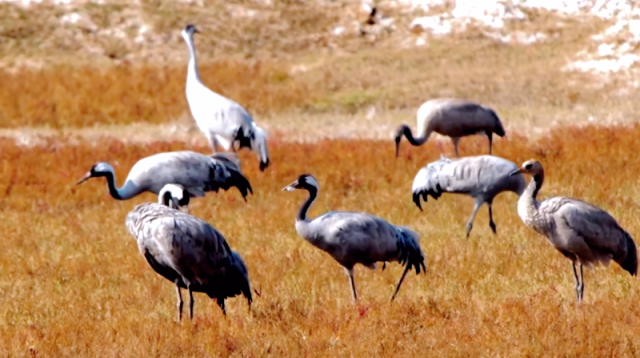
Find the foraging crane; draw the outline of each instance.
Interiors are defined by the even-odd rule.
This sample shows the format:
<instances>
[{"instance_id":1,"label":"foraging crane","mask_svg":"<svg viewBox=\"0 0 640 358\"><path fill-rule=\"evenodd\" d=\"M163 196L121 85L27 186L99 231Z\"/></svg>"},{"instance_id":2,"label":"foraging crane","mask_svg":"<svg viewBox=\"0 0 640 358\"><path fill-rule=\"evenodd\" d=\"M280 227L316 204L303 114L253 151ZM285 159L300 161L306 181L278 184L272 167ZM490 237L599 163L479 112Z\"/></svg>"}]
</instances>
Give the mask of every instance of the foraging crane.
<instances>
[{"instance_id":1,"label":"foraging crane","mask_svg":"<svg viewBox=\"0 0 640 358\"><path fill-rule=\"evenodd\" d=\"M186 96L191 113L201 131L205 134L214 152L216 152L218 143L227 151L231 148L234 152L245 147L255 151L260 161L260 170L263 171L270 163L269 159L266 134L263 129L257 126L246 109L234 101L212 91L203 84L198 69L193 35L199 32L194 25L188 24L182 32L182 36L188 47L190 55L186 84Z\"/></svg>"},{"instance_id":2,"label":"foraging crane","mask_svg":"<svg viewBox=\"0 0 640 358\"><path fill-rule=\"evenodd\" d=\"M339 263L344 267L350 280L354 302L357 298L353 267L358 263L375 270L377 261L388 262L396 261L406 266L402 276L391 299L395 298L408 271L413 267L418 275L421 269L426 272L423 255L419 245L419 234L408 228L393 225L378 217L366 213L346 212L329 212L310 221L307 217L307 213L317 196L319 186L315 178L308 174L303 174L294 182L281 190L288 191L300 189L309 191L309 197L300 208L295 223L297 233L303 238L318 248L328 253Z\"/></svg>"},{"instance_id":3,"label":"foraging crane","mask_svg":"<svg viewBox=\"0 0 640 358\"><path fill-rule=\"evenodd\" d=\"M184 186L188 195L183 198L181 205L187 205L190 197L202 197L208 191L217 191L221 188L225 190L235 186L239 189L245 201L248 192L252 192L251 185L241 172L235 154L227 153L220 153L209 156L190 151L175 151L156 154L139 160L131 169L122 187L116 187L115 173L113 167L105 162L97 162L76 184L80 184L91 178L100 177L105 177L112 197L118 200L126 200L146 191L158 194L164 185L172 183Z\"/></svg>"},{"instance_id":4,"label":"foraging crane","mask_svg":"<svg viewBox=\"0 0 640 358\"><path fill-rule=\"evenodd\" d=\"M194 305L193 292L203 292L216 301L226 316L225 298L243 294L247 300L250 310L252 298L247 269L240 255L230 249L224 237L208 223L191 215L175 209L180 203L187 192L180 186L169 184L160 189L159 203L144 203L135 207L126 217L126 224L128 231L136 240L140 252L155 271L176 285L178 315L181 322L183 303L181 289L187 289L189 296L189 313L192 320Z\"/></svg>"},{"instance_id":5,"label":"foraging crane","mask_svg":"<svg viewBox=\"0 0 640 358\"><path fill-rule=\"evenodd\" d=\"M474 102L459 99L442 98L426 101L419 109L417 113L417 139L413 135L410 128L405 124L401 125L397 130L395 139L396 147L396 157L398 157L401 139L403 134L412 145L419 146L425 143L433 132L450 137L454 145L456 157L459 157L458 150L458 144L461 137L481 133L486 134L489 140L489 154L492 154L492 134L494 133L501 137L505 136L505 132L501 122L494 110Z\"/></svg>"},{"instance_id":6,"label":"foraging crane","mask_svg":"<svg viewBox=\"0 0 640 358\"><path fill-rule=\"evenodd\" d=\"M544 181L544 170L541 164L535 160L530 160L523 163L519 169L513 172L513 176L519 173L530 174L533 178L518 201L518 214L526 225L545 236L552 245L566 257L572 261L577 301L581 302L583 298L584 287L583 264L589 267L603 263L607 266L611 258L632 275L636 277L638 264L636 246L633 239L617 222L612 216L603 210L589 203L577 199L565 197L556 197L548 198L541 202L537 201L536 197ZM579 268L580 274L577 273L576 264Z\"/></svg>"},{"instance_id":7,"label":"foraging crane","mask_svg":"<svg viewBox=\"0 0 640 358\"><path fill-rule=\"evenodd\" d=\"M515 163L499 157L488 155L480 156L466 157L455 160L442 156L440 160L430 163L419 171L414 180L412 189L413 200L418 207L422 211L420 200L421 196L426 203L429 194L436 200L444 193L452 193L468 195L475 199L474 209L466 225L466 236L469 237L476 214L482 204L487 203L489 212L489 226L495 235L496 229L492 214L492 201L499 194L506 191L511 191L520 196L525 188L525 181L522 175L513 176L509 175L518 168Z\"/></svg>"}]
</instances>

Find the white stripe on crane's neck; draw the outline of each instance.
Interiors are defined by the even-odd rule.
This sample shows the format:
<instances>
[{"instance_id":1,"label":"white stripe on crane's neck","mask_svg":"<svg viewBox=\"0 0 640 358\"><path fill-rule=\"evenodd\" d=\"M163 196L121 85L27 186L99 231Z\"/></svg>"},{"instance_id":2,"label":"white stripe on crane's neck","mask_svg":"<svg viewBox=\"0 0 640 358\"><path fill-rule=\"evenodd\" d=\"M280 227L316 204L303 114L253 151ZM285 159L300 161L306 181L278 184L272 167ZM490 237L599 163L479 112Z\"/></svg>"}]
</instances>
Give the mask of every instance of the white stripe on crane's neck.
<instances>
[{"instance_id":1,"label":"white stripe on crane's neck","mask_svg":"<svg viewBox=\"0 0 640 358\"><path fill-rule=\"evenodd\" d=\"M194 79L201 83L199 71L197 65L196 51L193 36L183 31L182 35L184 39L187 44L189 51L190 57L188 65L188 69L187 80Z\"/></svg>"}]
</instances>

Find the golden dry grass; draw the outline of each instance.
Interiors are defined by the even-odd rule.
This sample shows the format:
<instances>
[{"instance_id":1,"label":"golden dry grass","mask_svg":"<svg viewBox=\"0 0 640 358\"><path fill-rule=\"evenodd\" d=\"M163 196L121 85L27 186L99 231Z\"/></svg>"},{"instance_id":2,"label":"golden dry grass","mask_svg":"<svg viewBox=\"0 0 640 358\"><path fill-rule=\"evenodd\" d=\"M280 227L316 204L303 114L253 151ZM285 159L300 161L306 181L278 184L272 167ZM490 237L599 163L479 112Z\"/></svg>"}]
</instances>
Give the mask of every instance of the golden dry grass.
<instances>
[{"instance_id":1,"label":"golden dry grass","mask_svg":"<svg viewBox=\"0 0 640 358\"><path fill-rule=\"evenodd\" d=\"M95 179L77 187L73 184L97 159L113 162L121 182L135 160L157 152L185 148L183 143L158 142L145 145L126 145L113 140L75 145L54 140L44 147L23 148L6 139L0 142L0 207L4 249L0 251L0 356L144 356L167 357L198 356L466 356L635 356L640 348L640 284L617 265L586 272L585 304L576 306L569 262L546 243L544 238L524 226L516 214L516 196L503 193L494 204L498 236L491 235L484 208L478 216L471 238L464 240L464 224L472 207L472 199L448 195L426 204L422 213L411 203L410 186L417 169L439 156L438 144L431 141L421 148L403 147L400 160L393 157L393 142L324 140L313 145L270 141L273 164L265 173L258 173L254 155L242 152L243 169L256 191L245 204L236 190L214 194L193 202L192 213L214 224L247 262L253 286L261 292L249 314L242 298L229 299L227 319L203 294L196 294L196 319L179 325L175 321L174 286L153 272L138 252L134 240L125 232L124 217L139 202L157 200L151 193L122 203L109 198L103 181ZM495 153L519 163L534 156L546 166L547 180L541 196L568 195L584 198L610 211L633 236L640 233L637 177L640 173L640 126L604 128L562 128L535 142L515 135L495 143ZM320 182L320 198L311 212L312 217L328 210L354 210L371 212L397 224L409 225L421 233L421 245L427 257L427 275L409 275L395 303L388 301L402 269L391 263L385 271L356 268L356 281L362 298L358 304L351 303L348 281L337 262L296 236L292 220L304 193L284 193L279 190L305 171L314 174ZM487 140L467 137L461 144L461 154L485 153ZM448 144L441 149L452 152Z\"/></svg>"}]
</instances>

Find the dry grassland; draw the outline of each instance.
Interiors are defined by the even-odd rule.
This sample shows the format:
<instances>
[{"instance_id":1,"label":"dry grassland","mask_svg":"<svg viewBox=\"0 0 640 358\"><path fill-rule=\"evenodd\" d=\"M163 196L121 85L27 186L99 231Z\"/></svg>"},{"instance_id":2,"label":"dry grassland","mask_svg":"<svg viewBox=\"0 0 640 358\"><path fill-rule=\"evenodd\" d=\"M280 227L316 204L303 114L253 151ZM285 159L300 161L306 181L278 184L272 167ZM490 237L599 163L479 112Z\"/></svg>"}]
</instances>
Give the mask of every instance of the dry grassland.
<instances>
[{"instance_id":1,"label":"dry grassland","mask_svg":"<svg viewBox=\"0 0 640 358\"><path fill-rule=\"evenodd\" d=\"M13 5L0 5L9 14L0 27L0 62L6 66L0 77L0 128L49 127L55 129L101 126L127 125L138 122L154 125L190 120L184 92L187 50L179 33L186 23L195 23L204 32L196 38L202 76L206 86L245 105L262 125L298 136L311 131L333 137L342 135L332 118L351 125L353 130L365 133L372 128L394 125L402 121L414 122L415 110L423 101L435 97L464 97L495 107L510 128L525 132L544 129L555 124L586 122L590 116L596 123L616 123L634 121L640 108L636 99L640 92L615 76L604 82L589 75L560 70L580 51L592 46L591 36L607 27L606 21L565 18L542 11L530 11L528 22L509 22L504 31L524 31L546 35L545 41L531 45L505 44L485 36L480 28L442 38L430 38L425 46L405 48L402 43L413 44L418 36L408 32L408 23L397 22L397 31L372 38L351 34L337 37L330 34L334 26L356 20L358 6L348 2L316 3L277 2L271 7L264 7L252 1L226 2L212 1L195 11L193 6L163 1L143 1L141 7L78 5L77 11L90 17L100 31L59 25L65 11L43 5L26 12ZM117 25L131 11L142 13L153 34L147 43L114 45L105 41L104 27ZM240 8L258 13L252 20L231 15ZM364 116L372 105L380 114L369 120ZM382 9L387 14L393 15L401 9ZM90 52L96 46L106 52Z\"/></svg>"},{"instance_id":2,"label":"dry grassland","mask_svg":"<svg viewBox=\"0 0 640 358\"><path fill-rule=\"evenodd\" d=\"M18 147L11 140L0 141L0 230L3 234L3 248L0 252L0 356L88 357L93 356L143 357L246 356L364 357L381 356L635 356L640 348L640 284L617 265L586 271L585 304L576 306L569 262L540 236L524 226L516 214L516 195L500 195L494 204L498 236L490 232L485 208L480 212L470 239L464 239L464 224L473 206L470 198L446 195L437 201L429 201L421 213L411 201L411 182L418 169L452 147L431 142L420 148L402 147L401 159L394 159L392 142L326 140L312 145L270 141L274 164L264 173L258 173L253 154L242 152L243 168L255 191L246 204L236 190L214 194L193 202L192 213L211 222L246 259L253 286L260 292L250 313L243 298L229 299L226 320L217 306L201 294L196 294L196 319L176 324L174 286L151 270L138 252L135 241L125 232L124 217L137 203L157 200L151 193L122 203L109 198L104 181L95 179L77 187L73 184L96 160L106 160L115 165L120 183L135 160L154 153L185 148L180 142L127 145L112 140L74 145L59 140L42 147ZM494 145L495 154L520 162L532 157L540 159L547 168L547 181L541 196L568 195L586 199L610 211L635 238L640 238L638 176L640 172L640 126L604 128L560 129L535 142L515 135ZM314 216L329 210L355 210L375 213L397 224L409 225L421 233L421 245L427 257L427 275L409 275L395 303L388 302L402 270L396 263L374 272L359 266L355 274L362 301L352 304L347 278L338 263L298 237L293 226L295 211L304 199L302 192L284 193L279 190L305 171L314 174L320 181L320 196L310 215ZM469 137L461 142L461 154L485 153L487 140Z\"/></svg>"}]
</instances>

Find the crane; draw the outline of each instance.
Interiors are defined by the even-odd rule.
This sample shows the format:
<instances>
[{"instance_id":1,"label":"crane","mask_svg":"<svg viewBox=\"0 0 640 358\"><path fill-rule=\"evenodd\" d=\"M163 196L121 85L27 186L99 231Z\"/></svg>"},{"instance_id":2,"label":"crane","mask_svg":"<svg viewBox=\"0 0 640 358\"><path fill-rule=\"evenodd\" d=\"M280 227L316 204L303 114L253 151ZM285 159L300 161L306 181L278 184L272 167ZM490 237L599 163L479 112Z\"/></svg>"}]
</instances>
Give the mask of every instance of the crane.
<instances>
[{"instance_id":1,"label":"crane","mask_svg":"<svg viewBox=\"0 0 640 358\"><path fill-rule=\"evenodd\" d=\"M401 139L404 135L412 146L419 146L425 143L433 132L450 137L454 145L456 157L459 157L458 150L458 144L461 137L481 133L486 134L489 140L489 154L492 153L492 133L501 137L505 136L505 131L499 118L493 109L481 105L477 103L461 99L447 98L440 98L427 101L421 105L417 113L417 138L413 136L410 128L405 124L398 127L395 138L396 150L396 157L398 157Z\"/></svg>"},{"instance_id":2,"label":"crane","mask_svg":"<svg viewBox=\"0 0 640 358\"><path fill-rule=\"evenodd\" d=\"M453 160L444 156L421 169L415 177L412 188L413 200L422 212L421 198L426 202L429 195L437 200L444 193L451 193L468 195L475 199L474 209L466 225L466 236L469 237L476 214L482 204L487 203L489 212L489 225L494 234L496 233L496 226L493 220L492 209L492 203L495 197L502 192L509 191L513 192L520 196L525 188L525 181L522 175L509 175L518 168L515 163L500 157L488 155L480 155Z\"/></svg>"},{"instance_id":3,"label":"crane","mask_svg":"<svg viewBox=\"0 0 640 358\"><path fill-rule=\"evenodd\" d=\"M256 125L252 117L244 107L232 100L212 91L203 84L197 65L194 35L199 32L194 25L188 24L181 33L188 47L190 55L186 83L186 96L191 113L198 126L208 140L214 152L216 152L218 143L226 150L232 149L234 151L239 150L245 147L255 151L259 159L261 172L268 167L270 163L267 145L267 137L265 131Z\"/></svg>"},{"instance_id":4,"label":"crane","mask_svg":"<svg viewBox=\"0 0 640 358\"><path fill-rule=\"evenodd\" d=\"M339 263L343 266L349 278L354 302L358 298L354 280L354 266L358 263L375 270L377 261L390 262L396 261L406 266L401 278L391 299L393 301L396 296L407 273L411 268L415 268L417 275L422 270L426 272L424 257L419 245L419 234L407 227L395 226L380 218L367 213L349 212L328 212L312 220L307 219L307 212L317 197L319 186L317 181L311 174L303 174L294 182L281 190L292 191L296 189L307 190L310 195L300 208L295 221L296 230L299 235L316 247L328 253Z\"/></svg>"},{"instance_id":5,"label":"crane","mask_svg":"<svg viewBox=\"0 0 640 358\"><path fill-rule=\"evenodd\" d=\"M194 305L193 292L203 292L216 301L226 316L225 299L241 294L247 299L250 310L252 298L247 268L240 255L231 250L225 239L213 226L198 218L173 208L179 207L186 191L180 186L168 184L160 190L158 203L144 203L135 207L126 217L126 226L130 234L136 239L140 253L157 273L174 283L176 287L178 315L180 322L182 318L183 302L181 289L187 289L189 296L189 313L192 320Z\"/></svg>"},{"instance_id":6,"label":"crane","mask_svg":"<svg viewBox=\"0 0 640 358\"><path fill-rule=\"evenodd\" d=\"M103 162L96 163L77 183L78 185L91 178L106 177L109 191L112 197L118 200L127 200L146 191L158 194L165 184L181 184L189 195L183 198L181 205L187 205L190 197L202 197L208 190L217 192L220 188L227 190L232 187L238 188L246 202L247 192L252 192L251 185L241 172L234 154L228 153L218 153L210 156L190 151L171 152L159 153L139 160L131 169L122 187L118 188L116 184L115 171L109 163Z\"/></svg>"},{"instance_id":7,"label":"crane","mask_svg":"<svg viewBox=\"0 0 640 358\"><path fill-rule=\"evenodd\" d=\"M552 245L566 257L571 260L575 283L576 297L578 302L582 302L584 291L583 265L591 267L600 263L607 265L612 259L632 275L636 277L638 264L636 246L632 237L617 222L610 214L598 207L581 200L567 197L552 197L539 202L536 197L544 181L544 168L538 160L528 160L518 169L514 171L513 176L521 173L531 175L533 178L518 201L518 213L525 225L545 236Z\"/></svg>"}]
</instances>

